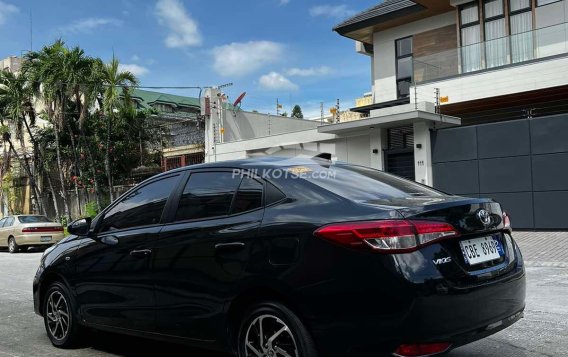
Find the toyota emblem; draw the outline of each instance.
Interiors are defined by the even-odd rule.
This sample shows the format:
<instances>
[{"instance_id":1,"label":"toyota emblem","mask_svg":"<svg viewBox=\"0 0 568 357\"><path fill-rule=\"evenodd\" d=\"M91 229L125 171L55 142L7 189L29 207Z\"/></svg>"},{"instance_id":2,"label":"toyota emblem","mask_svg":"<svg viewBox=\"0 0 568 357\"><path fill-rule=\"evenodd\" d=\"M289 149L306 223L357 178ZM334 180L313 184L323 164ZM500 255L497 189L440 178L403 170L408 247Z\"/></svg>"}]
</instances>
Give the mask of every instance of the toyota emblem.
<instances>
[{"instance_id":1,"label":"toyota emblem","mask_svg":"<svg viewBox=\"0 0 568 357\"><path fill-rule=\"evenodd\" d=\"M477 211L477 216L481 223L485 226L489 226L491 223L491 217L490 213L486 210L485 209L481 209Z\"/></svg>"}]
</instances>

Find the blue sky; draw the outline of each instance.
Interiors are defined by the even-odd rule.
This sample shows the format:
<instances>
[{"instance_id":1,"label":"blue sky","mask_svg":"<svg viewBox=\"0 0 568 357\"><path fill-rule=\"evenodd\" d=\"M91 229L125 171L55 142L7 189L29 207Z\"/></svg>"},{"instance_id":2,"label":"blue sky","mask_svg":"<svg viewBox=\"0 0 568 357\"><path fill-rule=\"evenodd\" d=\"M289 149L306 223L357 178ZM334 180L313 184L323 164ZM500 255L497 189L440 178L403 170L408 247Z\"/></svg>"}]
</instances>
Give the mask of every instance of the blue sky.
<instances>
[{"instance_id":1,"label":"blue sky","mask_svg":"<svg viewBox=\"0 0 568 357\"><path fill-rule=\"evenodd\" d=\"M379 0L325 0L319 1L303 0L95 0L0 0L0 57L19 55L30 48L30 10L33 18L33 46L36 50L60 37L70 46L79 45L90 55L108 60L114 53L126 67L137 74L144 86L210 86L231 82L235 85L224 91L234 100L243 90L248 93L243 103L243 109L274 113L276 97L289 113L293 104L300 104L306 115L319 115L319 102L325 102L326 109L334 105L335 99L340 97L343 108L353 107L353 100L371 89L370 58L355 53L353 41L332 32L332 27L343 19L380 2ZM181 95L198 96L196 90L163 90Z\"/></svg>"}]
</instances>

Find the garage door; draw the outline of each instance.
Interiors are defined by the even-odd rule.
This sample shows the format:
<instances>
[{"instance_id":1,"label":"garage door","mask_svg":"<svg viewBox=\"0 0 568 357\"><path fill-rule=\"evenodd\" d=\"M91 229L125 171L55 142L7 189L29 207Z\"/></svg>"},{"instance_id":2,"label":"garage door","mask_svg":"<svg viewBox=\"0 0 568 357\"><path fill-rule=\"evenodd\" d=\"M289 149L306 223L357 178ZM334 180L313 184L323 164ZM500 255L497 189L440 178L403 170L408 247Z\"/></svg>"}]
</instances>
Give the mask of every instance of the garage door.
<instances>
[{"instance_id":1,"label":"garage door","mask_svg":"<svg viewBox=\"0 0 568 357\"><path fill-rule=\"evenodd\" d=\"M552 116L438 130L432 133L434 186L444 191L465 196L482 197L489 197L501 202L505 210L511 214L514 228L533 229L568 229L567 209L568 197L568 115Z\"/></svg>"}]
</instances>

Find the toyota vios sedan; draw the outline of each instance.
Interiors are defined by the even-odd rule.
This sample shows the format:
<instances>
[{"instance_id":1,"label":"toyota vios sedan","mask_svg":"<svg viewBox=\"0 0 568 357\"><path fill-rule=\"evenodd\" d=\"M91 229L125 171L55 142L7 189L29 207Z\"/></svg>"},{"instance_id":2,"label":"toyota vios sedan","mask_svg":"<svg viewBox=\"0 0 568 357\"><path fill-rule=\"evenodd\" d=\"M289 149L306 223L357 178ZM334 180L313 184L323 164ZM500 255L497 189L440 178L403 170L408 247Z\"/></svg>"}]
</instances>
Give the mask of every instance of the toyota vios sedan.
<instances>
[{"instance_id":1,"label":"toyota vios sedan","mask_svg":"<svg viewBox=\"0 0 568 357\"><path fill-rule=\"evenodd\" d=\"M47 217L38 215L17 215L15 216L8 216L0 219L0 247L8 247L9 253L16 253L25 251L30 247L36 247L53 245L64 238L64 229L61 224L50 221Z\"/></svg>"},{"instance_id":2,"label":"toyota vios sedan","mask_svg":"<svg viewBox=\"0 0 568 357\"><path fill-rule=\"evenodd\" d=\"M414 356L435 355L490 335L510 326L522 317L525 304L525 274L521 252L512 237L509 219L498 203L488 199L457 197L372 169L318 159L290 159L268 158L192 166L168 172L143 182L119 198L92 221L86 219L73 222L68 229L72 235L44 253L33 287L36 314L43 316L47 334L55 346L66 348L76 343L86 327L173 341L180 341L210 349L223 350L240 357Z\"/></svg>"}]
</instances>

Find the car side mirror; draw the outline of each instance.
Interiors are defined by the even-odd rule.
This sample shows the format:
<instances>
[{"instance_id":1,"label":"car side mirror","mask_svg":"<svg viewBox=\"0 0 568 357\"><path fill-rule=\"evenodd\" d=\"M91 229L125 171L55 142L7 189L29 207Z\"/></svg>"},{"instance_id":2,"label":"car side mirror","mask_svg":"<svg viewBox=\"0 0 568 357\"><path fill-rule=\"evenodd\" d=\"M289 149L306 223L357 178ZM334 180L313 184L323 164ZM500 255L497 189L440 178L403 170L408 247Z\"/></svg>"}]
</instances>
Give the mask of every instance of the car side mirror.
<instances>
[{"instance_id":1,"label":"car side mirror","mask_svg":"<svg viewBox=\"0 0 568 357\"><path fill-rule=\"evenodd\" d=\"M84 218L76 220L69 224L67 229L70 234L76 235L82 237L88 237L90 232L91 223L92 219L89 217L85 218Z\"/></svg>"}]
</instances>

